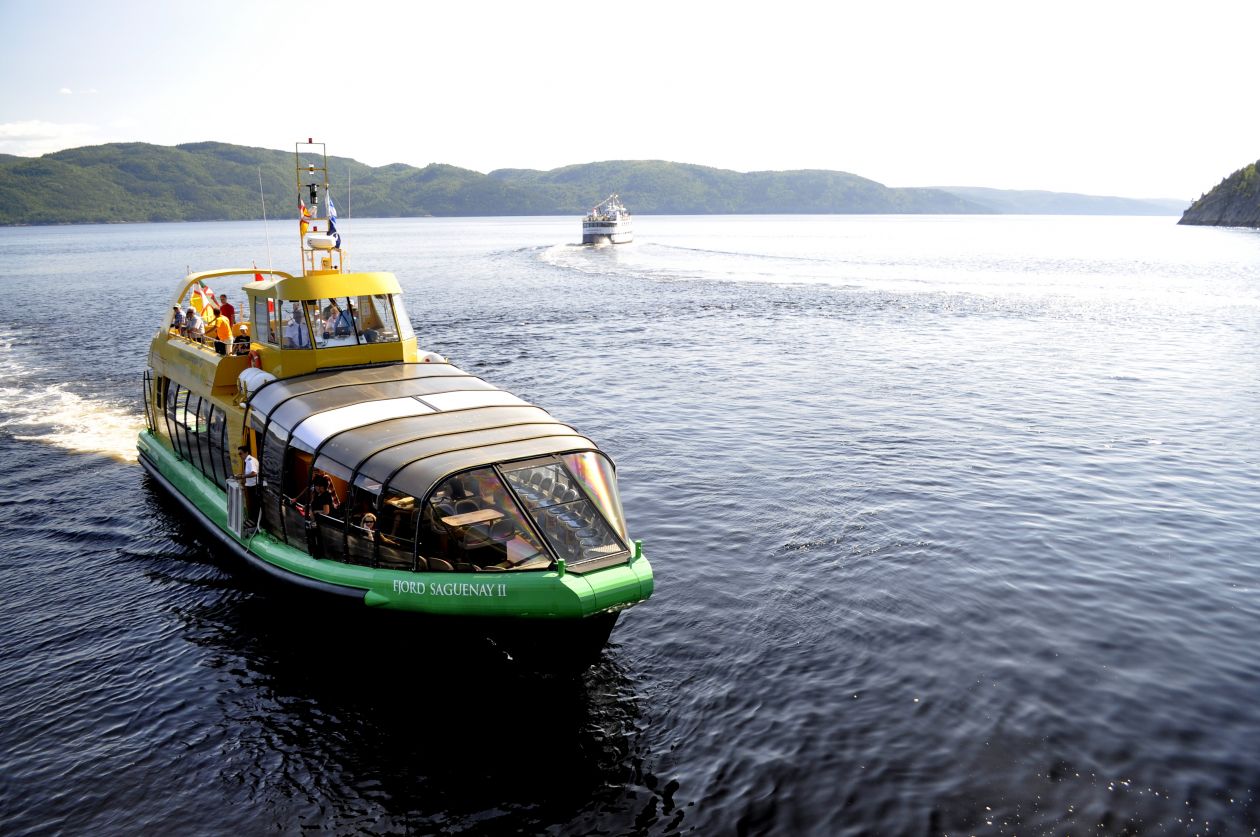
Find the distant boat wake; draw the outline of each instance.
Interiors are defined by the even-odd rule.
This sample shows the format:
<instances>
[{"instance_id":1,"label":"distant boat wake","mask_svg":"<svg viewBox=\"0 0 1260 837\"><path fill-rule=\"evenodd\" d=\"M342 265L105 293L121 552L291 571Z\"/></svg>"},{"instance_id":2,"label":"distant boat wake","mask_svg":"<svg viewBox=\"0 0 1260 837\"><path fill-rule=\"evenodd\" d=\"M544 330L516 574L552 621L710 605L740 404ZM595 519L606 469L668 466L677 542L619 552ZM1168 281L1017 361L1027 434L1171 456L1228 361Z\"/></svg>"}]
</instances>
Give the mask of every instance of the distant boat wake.
<instances>
[{"instance_id":1,"label":"distant boat wake","mask_svg":"<svg viewBox=\"0 0 1260 837\"><path fill-rule=\"evenodd\" d=\"M0 411L0 433L19 440L36 442L76 452L102 454L124 462L137 462L136 438L144 423L143 416L118 404L84 397L74 393L66 383L44 384L37 380L37 370L25 364L16 346L20 345L20 335L7 330L0 330Z\"/></svg>"}]
</instances>

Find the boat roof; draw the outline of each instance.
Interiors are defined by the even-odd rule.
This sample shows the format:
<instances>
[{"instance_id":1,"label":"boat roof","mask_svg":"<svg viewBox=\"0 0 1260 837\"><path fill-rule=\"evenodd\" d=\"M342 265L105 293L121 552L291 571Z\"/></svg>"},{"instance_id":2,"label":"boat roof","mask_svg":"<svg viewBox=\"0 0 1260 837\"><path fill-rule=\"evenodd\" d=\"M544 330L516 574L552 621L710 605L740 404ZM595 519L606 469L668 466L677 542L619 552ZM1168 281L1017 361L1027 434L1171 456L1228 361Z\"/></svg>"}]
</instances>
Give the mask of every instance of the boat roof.
<instances>
[{"instance_id":1,"label":"boat roof","mask_svg":"<svg viewBox=\"0 0 1260 837\"><path fill-rule=\"evenodd\" d=\"M259 388L248 401L254 426L288 439L288 444L319 456L316 466L373 492L392 490L421 499L446 476L476 467L558 453L599 450L595 443L541 409L448 363L400 363L383 366L332 369L298 377L272 381Z\"/></svg>"},{"instance_id":2,"label":"boat roof","mask_svg":"<svg viewBox=\"0 0 1260 837\"><path fill-rule=\"evenodd\" d=\"M301 276L273 274L271 278L245 285L243 289L248 293L298 300L381 294L401 294L401 288L395 276L387 272L371 272L343 273L335 271L314 271Z\"/></svg>"}]
</instances>

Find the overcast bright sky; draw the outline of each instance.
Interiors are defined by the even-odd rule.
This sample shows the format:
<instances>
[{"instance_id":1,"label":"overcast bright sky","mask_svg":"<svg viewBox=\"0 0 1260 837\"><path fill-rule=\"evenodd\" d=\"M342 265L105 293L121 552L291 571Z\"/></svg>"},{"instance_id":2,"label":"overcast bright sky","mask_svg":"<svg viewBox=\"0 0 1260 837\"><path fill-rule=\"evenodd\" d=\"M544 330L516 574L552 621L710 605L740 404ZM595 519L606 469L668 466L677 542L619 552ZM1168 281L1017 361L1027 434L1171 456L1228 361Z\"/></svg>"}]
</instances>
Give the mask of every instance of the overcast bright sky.
<instances>
[{"instance_id":1,"label":"overcast bright sky","mask_svg":"<svg viewBox=\"0 0 1260 837\"><path fill-rule=\"evenodd\" d=\"M0 152L28 155L116 140L167 144L211 140L286 150L308 136L327 143L329 152L371 164L444 162L484 172L506 167L543 169L608 159L664 159L745 171L814 168L852 172L892 186L966 185L1192 199L1260 155L1255 38L1260 2L1073 2L908 2L615 2L294 2L87 2L0 0L0 28L6 35L0 70Z\"/></svg>"}]
</instances>

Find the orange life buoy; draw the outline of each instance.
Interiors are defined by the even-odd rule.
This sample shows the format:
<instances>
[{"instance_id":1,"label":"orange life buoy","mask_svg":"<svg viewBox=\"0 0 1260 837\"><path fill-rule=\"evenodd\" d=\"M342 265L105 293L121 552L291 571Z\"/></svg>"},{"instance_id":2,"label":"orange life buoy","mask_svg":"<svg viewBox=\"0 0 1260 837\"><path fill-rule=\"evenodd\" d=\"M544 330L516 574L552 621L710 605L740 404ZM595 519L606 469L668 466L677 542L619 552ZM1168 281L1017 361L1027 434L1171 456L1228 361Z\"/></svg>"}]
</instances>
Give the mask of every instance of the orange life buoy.
<instances>
[{"instance_id":1,"label":"orange life buoy","mask_svg":"<svg viewBox=\"0 0 1260 837\"><path fill-rule=\"evenodd\" d=\"M261 361L261 353L257 350L251 350L249 353L249 362L251 367L261 369L262 364Z\"/></svg>"}]
</instances>

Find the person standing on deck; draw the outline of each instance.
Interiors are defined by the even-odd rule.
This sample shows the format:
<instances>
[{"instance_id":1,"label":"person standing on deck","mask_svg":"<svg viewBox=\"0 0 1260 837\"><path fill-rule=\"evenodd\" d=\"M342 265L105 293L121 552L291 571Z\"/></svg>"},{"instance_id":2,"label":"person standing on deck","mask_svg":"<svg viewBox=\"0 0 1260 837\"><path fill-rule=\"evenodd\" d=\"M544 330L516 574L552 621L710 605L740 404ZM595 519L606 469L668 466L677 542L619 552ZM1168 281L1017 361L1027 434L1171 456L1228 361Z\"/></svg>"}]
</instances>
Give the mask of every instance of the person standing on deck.
<instances>
[{"instance_id":1,"label":"person standing on deck","mask_svg":"<svg viewBox=\"0 0 1260 837\"><path fill-rule=\"evenodd\" d=\"M212 312L213 321L209 323L208 331L214 338L214 349L220 355L227 355L227 344L232 340L232 332L230 321L221 313L220 309L215 308Z\"/></svg>"},{"instance_id":2,"label":"person standing on deck","mask_svg":"<svg viewBox=\"0 0 1260 837\"><path fill-rule=\"evenodd\" d=\"M235 318L235 309L229 302L226 294L221 294L220 297L219 307L220 313L228 319L229 325L234 327L236 323Z\"/></svg>"},{"instance_id":3,"label":"person standing on deck","mask_svg":"<svg viewBox=\"0 0 1260 837\"><path fill-rule=\"evenodd\" d=\"M238 451L243 461L243 470L241 474L233 475L236 480L242 484L244 490L245 508L245 514L246 520L252 522L258 506L256 500L258 481L258 473L259 467L257 459L252 455L248 446L242 445L238 447Z\"/></svg>"}]
</instances>

